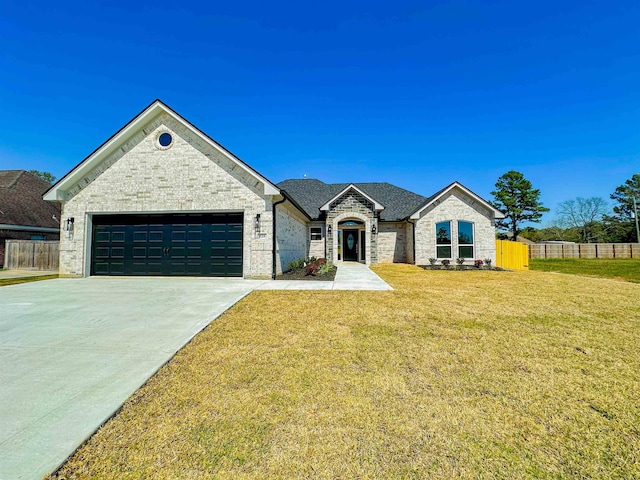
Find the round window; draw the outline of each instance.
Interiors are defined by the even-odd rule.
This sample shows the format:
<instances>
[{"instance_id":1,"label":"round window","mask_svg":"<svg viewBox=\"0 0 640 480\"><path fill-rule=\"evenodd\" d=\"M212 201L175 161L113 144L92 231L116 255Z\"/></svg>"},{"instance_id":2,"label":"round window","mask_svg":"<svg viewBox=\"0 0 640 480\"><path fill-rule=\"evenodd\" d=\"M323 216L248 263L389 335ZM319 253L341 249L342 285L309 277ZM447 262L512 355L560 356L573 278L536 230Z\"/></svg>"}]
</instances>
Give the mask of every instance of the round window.
<instances>
[{"instance_id":1,"label":"round window","mask_svg":"<svg viewBox=\"0 0 640 480\"><path fill-rule=\"evenodd\" d=\"M165 133L160 134L158 138L158 142L161 147L169 147L171 144L173 139L171 134L167 132L163 132Z\"/></svg>"}]
</instances>

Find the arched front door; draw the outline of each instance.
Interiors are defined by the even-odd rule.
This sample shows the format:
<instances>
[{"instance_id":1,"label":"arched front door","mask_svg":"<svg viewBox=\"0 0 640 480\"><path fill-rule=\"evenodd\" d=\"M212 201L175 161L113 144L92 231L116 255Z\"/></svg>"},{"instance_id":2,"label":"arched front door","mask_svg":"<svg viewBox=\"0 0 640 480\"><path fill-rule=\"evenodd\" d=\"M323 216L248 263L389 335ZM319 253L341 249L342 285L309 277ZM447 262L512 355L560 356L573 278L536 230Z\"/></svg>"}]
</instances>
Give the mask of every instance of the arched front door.
<instances>
[{"instance_id":1,"label":"arched front door","mask_svg":"<svg viewBox=\"0 0 640 480\"><path fill-rule=\"evenodd\" d=\"M343 241L342 252L343 250L343 261L358 261L358 248L359 244L358 240L359 236L359 230L355 229L344 229L342 237Z\"/></svg>"}]
</instances>

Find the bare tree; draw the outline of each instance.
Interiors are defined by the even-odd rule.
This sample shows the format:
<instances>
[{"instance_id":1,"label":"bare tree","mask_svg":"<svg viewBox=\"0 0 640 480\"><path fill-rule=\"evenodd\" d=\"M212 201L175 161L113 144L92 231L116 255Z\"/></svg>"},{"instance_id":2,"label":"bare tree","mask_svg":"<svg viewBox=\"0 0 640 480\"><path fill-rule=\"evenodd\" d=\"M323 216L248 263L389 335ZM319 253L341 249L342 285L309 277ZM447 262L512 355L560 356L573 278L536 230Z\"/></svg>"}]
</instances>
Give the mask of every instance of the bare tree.
<instances>
[{"instance_id":1,"label":"bare tree","mask_svg":"<svg viewBox=\"0 0 640 480\"><path fill-rule=\"evenodd\" d=\"M576 228L580 233L583 243L590 243L595 240L597 236L602 230L600 223L603 217L608 211L608 206L606 201L599 197L584 198L579 197L560 203L557 209L558 218L561 224L566 228Z\"/></svg>"}]
</instances>

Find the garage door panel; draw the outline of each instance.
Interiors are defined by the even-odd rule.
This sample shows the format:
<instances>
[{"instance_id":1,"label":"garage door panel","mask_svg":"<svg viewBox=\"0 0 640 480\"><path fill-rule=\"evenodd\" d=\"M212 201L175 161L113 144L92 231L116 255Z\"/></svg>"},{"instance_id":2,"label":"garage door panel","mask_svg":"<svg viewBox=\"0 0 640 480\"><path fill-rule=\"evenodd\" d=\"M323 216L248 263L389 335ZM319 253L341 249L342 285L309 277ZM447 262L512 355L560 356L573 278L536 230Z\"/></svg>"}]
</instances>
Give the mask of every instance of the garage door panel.
<instances>
[{"instance_id":1,"label":"garage door panel","mask_svg":"<svg viewBox=\"0 0 640 480\"><path fill-rule=\"evenodd\" d=\"M93 267L96 275L109 275L109 263L101 262L94 262Z\"/></svg>"},{"instance_id":2,"label":"garage door panel","mask_svg":"<svg viewBox=\"0 0 640 480\"><path fill-rule=\"evenodd\" d=\"M202 226L201 225L199 230L193 230L188 232L187 235L187 241L191 243L195 242L199 244L202 240L203 234L202 230Z\"/></svg>"},{"instance_id":3,"label":"garage door panel","mask_svg":"<svg viewBox=\"0 0 640 480\"><path fill-rule=\"evenodd\" d=\"M113 261L108 263L108 271L107 275L124 275L125 273L125 266L124 262L119 262Z\"/></svg>"},{"instance_id":4,"label":"garage door panel","mask_svg":"<svg viewBox=\"0 0 640 480\"><path fill-rule=\"evenodd\" d=\"M146 231L134 231L133 234L133 242L136 243L142 242L143 243L147 243L148 241L148 232Z\"/></svg>"},{"instance_id":5,"label":"garage door panel","mask_svg":"<svg viewBox=\"0 0 640 480\"><path fill-rule=\"evenodd\" d=\"M243 276L242 260L243 214L186 214L182 215L107 215L94 217L94 228L91 272L95 275L163 275L168 276L179 275L202 276Z\"/></svg>"},{"instance_id":6,"label":"garage door panel","mask_svg":"<svg viewBox=\"0 0 640 480\"><path fill-rule=\"evenodd\" d=\"M116 231L112 231L111 236L111 242L116 243L116 242L120 243L124 243L125 241L125 231L123 230L118 230Z\"/></svg>"},{"instance_id":7,"label":"garage door panel","mask_svg":"<svg viewBox=\"0 0 640 480\"><path fill-rule=\"evenodd\" d=\"M148 262L146 263L147 267L147 275L162 275L162 263L160 262Z\"/></svg>"}]
</instances>

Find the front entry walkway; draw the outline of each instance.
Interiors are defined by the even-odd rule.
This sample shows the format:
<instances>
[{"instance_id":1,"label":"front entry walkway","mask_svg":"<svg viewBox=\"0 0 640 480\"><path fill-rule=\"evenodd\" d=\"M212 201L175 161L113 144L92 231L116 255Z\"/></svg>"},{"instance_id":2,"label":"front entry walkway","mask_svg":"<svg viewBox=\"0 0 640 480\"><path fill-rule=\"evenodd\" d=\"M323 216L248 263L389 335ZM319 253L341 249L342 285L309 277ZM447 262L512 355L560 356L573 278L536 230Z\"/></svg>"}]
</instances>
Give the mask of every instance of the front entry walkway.
<instances>
[{"instance_id":1,"label":"front entry walkway","mask_svg":"<svg viewBox=\"0 0 640 480\"><path fill-rule=\"evenodd\" d=\"M333 290L394 290L389 285L365 265L357 262L338 262L338 269L334 283Z\"/></svg>"},{"instance_id":2,"label":"front entry walkway","mask_svg":"<svg viewBox=\"0 0 640 480\"><path fill-rule=\"evenodd\" d=\"M389 285L365 265L357 262L337 262L338 269L334 281L318 281L288 280L266 281L255 286L255 290L360 290L381 291L394 290Z\"/></svg>"}]
</instances>

